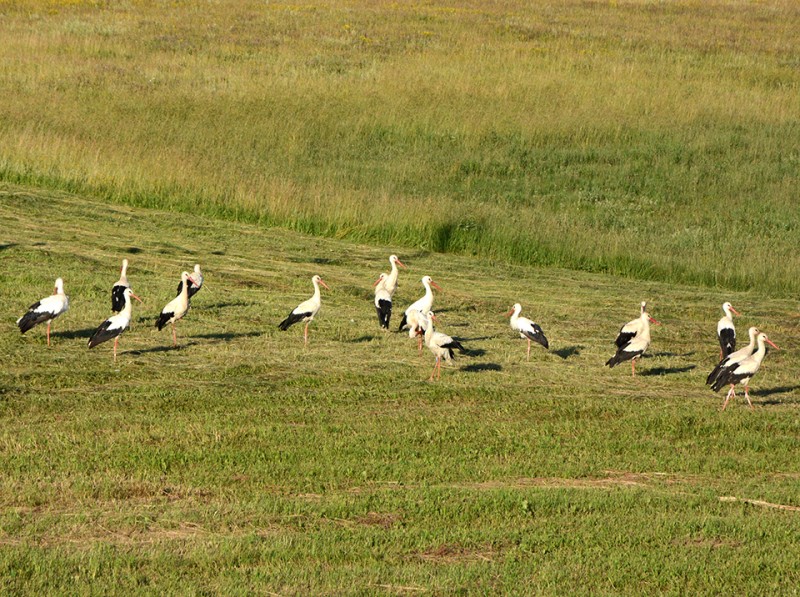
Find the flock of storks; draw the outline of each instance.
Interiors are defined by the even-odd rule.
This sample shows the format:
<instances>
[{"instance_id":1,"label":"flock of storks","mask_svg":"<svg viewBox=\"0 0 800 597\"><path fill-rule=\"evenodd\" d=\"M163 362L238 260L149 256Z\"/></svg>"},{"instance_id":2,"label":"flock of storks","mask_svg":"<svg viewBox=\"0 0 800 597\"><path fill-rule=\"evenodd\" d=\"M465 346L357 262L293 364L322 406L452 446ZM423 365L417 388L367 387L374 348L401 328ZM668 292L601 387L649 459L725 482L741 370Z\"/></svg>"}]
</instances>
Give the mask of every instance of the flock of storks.
<instances>
[{"instance_id":1,"label":"flock of storks","mask_svg":"<svg viewBox=\"0 0 800 597\"><path fill-rule=\"evenodd\" d=\"M749 381L757 372L767 352L766 344L779 348L756 327L749 328L749 345L737 350L732 314L740 315L728 301L721 305L724 313L717 326L721 360L708 376L706 382L715 391L730 386L722 406L723 411L735 394L735 386L743 383L748 404L753 408L749 395ZM466 351L459 341L434 329L436 317L433 311L433 288L442 289L427 275L420 279L426 293L405 310L397 331L408 330L409 337L418 339L418 348L421 353L423 342L436 357L429 381L441 378L441 360L452 361L455 350ZM132 292L127 276L128 260L124 258L119 279L112 287L111 299L113 315L100 324L88 341L88 347L92 348L109 340L114 339L113 355L116 362L119 336L130 326L132 308L131 299L142 300ZM630 359L632 372L635 377L635 364L650 345L650 323L661 325L646 311L646 302L642 302L639 317L622 326L615 341L616 352L605 364L611 368ZM193 272L182 272L176 295L162 310L154 325L161 331L169 323L172 328L173 344L178 345L175 323L187 313L191 298L202 288L204 279L199 265L195 265ZM49 347L51 321L69 309L69 297L64 293L63 279L57 278L54 293L33 304L16 322L23 334L38 324L47 323L47 343ZM395 254L389 257L390 273L381 273L374 285L374 302L380 327L388 331L392 312L392 298L397 287L399 271L397 266L406 267ZM304 343L308 344L308 328L321 306L320 286L329 288L319 275L314 275L311 280L314 288L313 296L299 305L277 326L284 331L296 323L305 322ZM507 314L512 329L527 341L526 359L530 359L531 341L548 348L549 343L541 327L529 319L521 316L522 306L517 302Z\"/></svg>"}]
</instances>

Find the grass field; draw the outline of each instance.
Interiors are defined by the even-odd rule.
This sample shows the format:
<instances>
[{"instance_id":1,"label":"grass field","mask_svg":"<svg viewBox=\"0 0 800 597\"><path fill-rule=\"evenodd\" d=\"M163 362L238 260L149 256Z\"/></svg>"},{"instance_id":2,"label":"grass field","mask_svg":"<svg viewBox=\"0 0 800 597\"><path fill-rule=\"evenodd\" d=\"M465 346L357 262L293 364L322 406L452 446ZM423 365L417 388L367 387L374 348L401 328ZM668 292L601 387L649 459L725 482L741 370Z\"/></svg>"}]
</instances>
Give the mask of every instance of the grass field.
<instances>
[{"instance_id":1,"label":"grass field","mask_svg":"<svg viewBox=\"0 0 800 597\"><path fill-rule=\"evenodd\" d=\"M798 168L800 164L800 9L795 2L585 2L387 2L372 0L345 2L101 2L72 0L0 1L0 180L65 190L129 205L188 211L326 236L407 248L475 255L507 263L548 265L634 277L796 297L800 291Z\"/></svg>"},{"instance_id":2,"label":"grass field","mask_svg":"<svg viewBox=\"0 0 800 597\"><path fill-rule=\"evenodd\" d=\"M800 576L796 547L800 524L798 303L756 291L723 293L698 286L636 281L605 275L510 265L495 261L315 238L284 230L109 204L69 194L2 184L0 194L0 589L5 594L531 594L796 594ZM419 277L430 273L443 289L435 301L442 330L461 339L471 352L429 384L432 355L420 356L406 335L378 331L370 285L395 250L410 268L401 274L396 311L420 295ZM739 401L721 413L721 398L702 383L718 352L713 333L725 299L742 311L737 326L760 325L783 350L770 352L753 384L754 412ZM109 313L109 294L123 256L130 258L130 283L146 303L134 306L133 328L123 335L116 367L108 343L89 352L86 338ZM665 326L654 329L651 349L634 380L628 367L603 368L619 325L636 316L642 298ZM207 281L179 329L179 347L152 323L175 289L179 272L201 262ZM13 323L31 303L50 292L56 275L64 278L71 310L54 322L53 347L47 348L41 327L21 336ZM276 324L309 293L314 272L330 284L306 350L298 327L280 333ZM501 313L517 300L544 329L552 344L525 362L525 343L512 333Z\"/></svg>"}]
</instances>

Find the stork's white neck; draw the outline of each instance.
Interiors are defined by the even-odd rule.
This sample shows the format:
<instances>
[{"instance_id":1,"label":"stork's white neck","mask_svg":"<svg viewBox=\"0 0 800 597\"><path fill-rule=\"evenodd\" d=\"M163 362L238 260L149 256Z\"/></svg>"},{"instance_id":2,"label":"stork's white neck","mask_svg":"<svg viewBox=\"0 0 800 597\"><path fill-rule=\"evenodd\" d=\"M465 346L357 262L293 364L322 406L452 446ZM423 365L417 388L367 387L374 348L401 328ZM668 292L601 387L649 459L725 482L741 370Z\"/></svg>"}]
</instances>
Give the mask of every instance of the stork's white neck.
<instances>
[{"instance_id":1,"label":"stork's white neck","mask_svg":"<svg viewBox=\"0 0 800 597\"><path fill-rule=\"evenodd\" d=\"M513 313L511 316L510 321L512 325L516 324L520 316L522 308L521 305L515 305L513 309Z\"/></svg>"}]
</instances>

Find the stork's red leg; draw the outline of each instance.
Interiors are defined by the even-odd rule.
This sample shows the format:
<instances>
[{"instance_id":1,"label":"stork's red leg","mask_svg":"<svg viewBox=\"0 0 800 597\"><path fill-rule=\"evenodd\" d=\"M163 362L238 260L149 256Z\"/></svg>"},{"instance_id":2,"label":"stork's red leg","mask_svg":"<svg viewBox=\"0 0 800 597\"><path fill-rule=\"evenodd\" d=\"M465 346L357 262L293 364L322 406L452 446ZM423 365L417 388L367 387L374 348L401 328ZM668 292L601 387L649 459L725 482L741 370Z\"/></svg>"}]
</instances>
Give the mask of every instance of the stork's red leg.
<instances>
[{"instance_id":1,"label":"stork's red leg","mask_svg":"<svg viewBox=\"0 0 800 597\"><path fill-rule=\"evenodd\" d=\"M47 323L47 333L46 331L47 339L47 345L49 346L51 345L50 340L50 329L51 323L49 320Z\"/></svg>"},{"instance_id":2,"label":"stork's red leg","mask_svg":"<svg viewBox=\"0 0 800 597\"><path fill-rule=\"evenodd\" d=\"M173 346L177 346L177 338L176 333L175 324L174 322L170 325L172 325L173 339Z\"/></svg>"},{"instance_id":3,"label":"stork's red leg","mask_svg":"<svg viewBox=\"0 0 800 597\"><path fill-rule=\"evenodd\" d=\"M745 396L749 406L751 410L755 410L749 396L749 385L745 385Z\"/></svg>"},{"instance_id":4,"label":"stork's red leg","mask_svg":"<svg viewBox=\"0 0 800 597\"><path fill-rule=\"evenodd\" d=\"M114 342L113 355L114 361L116 364L117 358L117 351L118 341L118 337L115 337Z\"/></svg>"},{"instance_id":5,"label":"stork's red leg","mask_svg":"<svg viewBox=\"0 0 800 597\"><path fill-rule=\"evenodd\" d=\"M731 383L731 388L730 388L722 407L723 412L732 396L735 398L735 385Z\"/></svg>"},{"instance_id":6,"label":"stork's red leg","mask_svg":"<svg viewBox=\"0 0 800 597\"><path fill-rule=\"evenodd\" d=\"M531 341L528 337L527 342L527 356L526 360L529 360L530 356L531 345Z\"/></svg>"}]
</instances>

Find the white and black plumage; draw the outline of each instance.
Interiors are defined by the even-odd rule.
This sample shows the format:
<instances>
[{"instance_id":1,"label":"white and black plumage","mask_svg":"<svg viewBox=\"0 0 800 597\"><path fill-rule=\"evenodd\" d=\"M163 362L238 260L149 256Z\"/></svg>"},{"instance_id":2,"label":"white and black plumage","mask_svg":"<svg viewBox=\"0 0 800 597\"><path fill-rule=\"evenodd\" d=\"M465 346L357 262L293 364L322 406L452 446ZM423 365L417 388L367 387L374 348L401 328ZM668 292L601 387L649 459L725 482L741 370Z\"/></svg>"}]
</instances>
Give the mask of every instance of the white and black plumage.
<instances>
[{"instance_id":1,"label":"white and black plumage","mask_svg":"<svg viewBox=\"0 0 800 597\"><path fill-rule=\"evenodd\" d=\"M759 369L767 351L766 345L767 343L777 349L779 348L762 332L757 337L758 349L751 355L733 366L723 369L719 374L712 385L712 390L718 391L723 387L727 385L731 385L721 409L725 409L730 399L735 396L735 386L738 382L745 385L745 397L751 410L753 407L749 397L749 382Z\"/></svg>"},{"instance_id":2,"label":"white and black plumage","mask_svg":"<svg viewBox=\"0 0 800 597\"><path fill-rule=\"evenodd\" d=\"M188 281L188 298L190 299L202 288L204 279L199 264L195 264L193 273ZM180 295L183 287L183 281L182 279L177 288L177 295Z\"/></svg>"},{"instance_id":3,"label":"white and black plumage","mask_svg":"<svg viewBox=\"0 0 800 597\"><path fill-rule=\"evenodd\" d=\"M521 338L527 339L527 359L529 360L530 356L531 342L532 340L540 344L545 348L549 348L549 343L542 329L539 325L527 318L520 316L522 308L519 303L515 303L506 315L510 317L510 324L511 328L519 333Z\"/></svg>"},{"instance_id":4,"label":"white and black plumage","mask_svg":"<svg viewBox=\"0 0 800 597\"><path fill-rule=\"evenodd\" d=\"M724 315L718 322L717 327L717 334L720 346L720 358L724 358L736 350L736 334L732 314L740 315L733 307L729 301L722 304Z\"/></svg>"},{"instance_id":5,"label":"white and black plumage","mask_svg":"<svg viewBox=\"0 0 800 597\"><path fill-rule=\"evenodd\" d=\"M47 323L46 333L47 341L47 345L50 346L50 332L52 320L67 311L69 307L69 298L64 292L62 277L55 280L54 293L38 301L30 306L28 310L22 317L18 318L16 322L22 334L24 334L35 326L42 323Z\"/></svg>"},{"instance_id":6,"label":"white and black plumage","mask_svg":"<svg viewBox=\"0 0 800 597\"><path fill-rule=\"evenodd\" d=\"M425 295L416 301L406 309L398 329L400 332L407 324L410 313L416 310L426 315L431 310L433 303L433 294L431 287L441 290L441 288L435 283L431 277L426 275L421 280L421 282L425 288Z\"/></svg>"},{"instance_id":7,"label":"white and black plumage","mask_svg":"<svg viewBox=\"0 0 800 597\"><path fill-rule=\"evenodd\" d=\"M708 376L706 382L707 385L711 385L716 379L722 370L734 366L752 354L755 349L756 343L756 339L760 331L757 327L750 327L748 331L750 341L748 345L722 358Z\"/></svg>"},{"instance_id":8,"label":"white and black plumage","mask_svg":"<svg viewBox=\"0 0 800 597\"><path fill-rule=\"evenodd\" d=\"M286 330L295 323L305 321L306 325L304 331L304 343L307 344L308 340L308 328L310 323L318 312L321 306L320 284L329 290L329 288L319 275L312 276L312 283L314 287L314 292L313 296L296 307L278 326L282 330Z\"/></svg>"},{"instance_id":9,"label":"white and black plumage","mask_svg":"<svg viewBox=\"0 0 800 597\"><path fill-rule=\"evenodd\" d=\"M418 342L418 351L421 356L422 353L422 346L425 332L428 328L429 320L423 312L416 310L412 310L408 312L407 321L409 338L417 338Z\"/></svg>"},{"instance_id":10,"label":"white and black plumage","mask_svg":"<svg viewBox=\"0 0 800 597\"><path fill-rule=\"evenodd\" d=\"M387 277L385 284L386 289L391 297L393 296L397 288L399 271L397 266L405 268L405 266L396 255L390 255L389 260L391 268L390 272Z\"/></svg>"},{"instance_id":11,"label":"white and black plumage","mask_svg":"<svg viewBox=\"0 0 800 597\"><path fill-rule=\"evenodd\" d=\"M177 347L177 339L175 323L185 315L189 308L189 301L188 297L189 287L189 282L193 282L192 276L187 272L182 272L181 277L181 281L183 285L181 293L169 302L162 310L155 324L159 331L163 329L168 324L172 324L173 345Z\"/></svg>"},{"instance_id":12,"label":"white and black plumage","mask_svg":"<svg viewBox=\"0 0 800 597\"><path fill-rule=\"evenodd\" d=\"M660 323L651 317L645 309L647 304L642 301L641 310L641 314L639 318L629 322L622 327L615 341L617 348L616 354L607 361L606 365L612 368L616 365L627 360L631 360L632 368L632 375L635 376L635 360L641 356L647 349L650 343L650 322L660 326Z\"/></svg>"},{"instance_id":13,"label":"white and black plumage","mask_svg":"<svg viewBox=\"0 0 800 597\"><path fill-rule=\"evenodd\" d=\"M375 288L375 295L374 302L380 327L387 330L389 329L390 320L392 312L392 298L391 294L387 288L386 283L389 276L385 273L381 273L377 281L373 284Z\"/></svg>"},{"instance_id":14,"label":"white and black plumage","mask_svg":"<svg viewBox=\"0 0 800 597\"><path fill-rule=\"evenodd\" d=\"M111 316L99 326L88 341L88 348L92 348L113 338L114 342L113 354L115 363L117 358L117 349L119 336L128 328L131 320L132 309L131 298L141 301L139 297L134 294L130 288L126 288L123 292L123 307L118 314Z\"/></svg>"},{"instance_id":15,"label":"white and black plumage","mask_svg":"<svg viewBox=\"0 0 800 597\"><path fill-rule=\"evenodd\" d=\"M123 259L122 264L120 278L112 287L111 296L111 308L112 312L119 312L124 308L125 304L124 293L125 289L130 287L127 277L128 259Z\"/></svg>"},{"instance_id":16,"label":"white and black plumage","mask_svg":"<svg viewBox=\"0 0 800 597\"><path fill-rule=\"evenodd\" d=\"M428 381L434 381L434 374L438 380L441 374L441 359L443 358L449 362L453 360L455 348L464 353L465 349L460 342L445 334L434 330L435 314L429 311L426 316L428 323L424 338L426 344L436 358L433 371Z\"/></svg>"}]
</instances>

